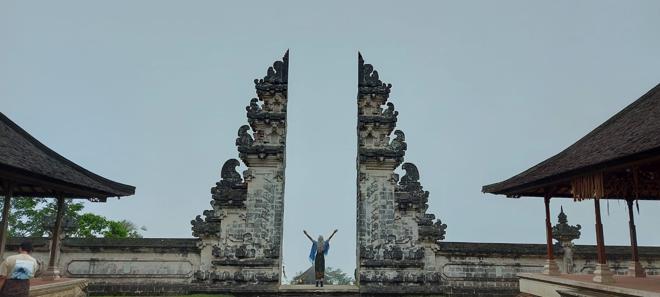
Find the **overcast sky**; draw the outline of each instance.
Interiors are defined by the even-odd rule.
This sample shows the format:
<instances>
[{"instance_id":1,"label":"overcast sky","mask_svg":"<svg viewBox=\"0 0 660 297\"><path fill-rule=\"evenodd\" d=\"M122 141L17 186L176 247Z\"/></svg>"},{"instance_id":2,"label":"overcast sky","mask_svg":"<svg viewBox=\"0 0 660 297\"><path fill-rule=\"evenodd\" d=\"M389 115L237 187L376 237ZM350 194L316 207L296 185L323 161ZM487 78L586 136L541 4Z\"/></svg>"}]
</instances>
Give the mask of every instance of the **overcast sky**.
<instances>
[{"instance_id":1,"label":"overcast sky","mask_svg":"<svg viewBox=\"0 0 660 297\"><path fill-rule=\"evenodd\" d=\"M543 243L545 239L542 199L509 199L480 193L481 186L508 178L564 149L660 82L660 1L414 1L334 1L330 2L288 1L4 1L0 2L0 110L47 146L95 173L137 187L136 195L102 204L88 203L87 209L114 219L127 219L147 228L145 237L191 237L190 220L210 207L210 189L219 178L221 165L226 159L238 157L234 142L238 127L247 123L244 108L255 94L253 79L264 77L267 67L291 48L290 63L284 241L284 259L289 277L310 265L305 259L310 247L301 229L316 234L338 229L327 264L352 272L355 266L356 63L358 49L378 71L382 80L393 84L391 99L399 110L398 128L405 131L408 148L405 159L418 165L423 186L430 192L429 210L448 225L446 241ZM553 223L562 204L571 223L584 226L577 244L595 243L593 203L556 199L551 203ZM603 207L606 244L629 244L625 203L611 202ZM637 226L640 245L659 245L660 203L641 202Z\"/></svg>"}]
</instances>

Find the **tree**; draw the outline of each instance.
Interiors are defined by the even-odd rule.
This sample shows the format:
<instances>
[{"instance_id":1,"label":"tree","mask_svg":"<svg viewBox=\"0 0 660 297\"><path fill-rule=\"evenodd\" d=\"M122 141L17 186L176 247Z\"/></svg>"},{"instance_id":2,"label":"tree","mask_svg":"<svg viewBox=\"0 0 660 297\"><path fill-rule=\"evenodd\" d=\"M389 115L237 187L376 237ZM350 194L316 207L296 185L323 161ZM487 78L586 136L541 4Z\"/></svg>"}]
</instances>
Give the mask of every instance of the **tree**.
<instances>
[{"instance_id":1,"label":"tree","mask_svg":"<svg viewBox=\"0 0 660 297\"><path fill-rule=\"evenodd\" d=\"M354 280L353 277L349 276L349 275L338 268L327 267L325 273L325 282L330 284L337 285L349 285L353 284Z\"/></svg>"},{"instance_id":2,"label":"tree","mask_svg":"<svg viewBox=\"0 0 660 297\"><path fill-rule=\"evenodd\" d=\"M9 236L16 237L39 237L50 236L57 208L55 199L33 198L26 198L18 197L12 199L8 225ZM92 213L81 213L84 208L84 204L80 202L75 202L70 199L65 199L65 212L64 217L66 226L67 222L72 223L71 230L67 230L67 236L81 238L93 238L97 237L114 238L137 238L142 237L138 230L146 231L145 226L138 229L136 225L129 221L125 220L114 221ZM0 205L0 211L4 206Z\"/></svg>"},{"instance_id":3,"label":"tree","mask_svg":"<svg viewBox=\"0 0 660 297\"><path fill-rule=\"evenodd\" d=\"M354 283L354 279L346 273L341 270L337 268L327 267L325 270L325 284L342 285L351 285ZM297 272L289 284L314 284L314 266L305 271L301 271Z\"/></svg>"}]
</instances>

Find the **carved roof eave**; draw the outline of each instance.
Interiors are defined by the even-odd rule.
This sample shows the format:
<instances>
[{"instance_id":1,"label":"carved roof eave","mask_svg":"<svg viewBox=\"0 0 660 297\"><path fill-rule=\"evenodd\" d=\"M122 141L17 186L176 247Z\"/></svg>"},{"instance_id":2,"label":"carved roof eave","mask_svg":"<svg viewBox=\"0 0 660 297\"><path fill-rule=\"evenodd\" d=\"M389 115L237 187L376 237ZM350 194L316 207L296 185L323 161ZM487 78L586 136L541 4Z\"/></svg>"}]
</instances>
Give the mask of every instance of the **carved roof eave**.
<instances>
[{"instance_id":1,"label":"carved roof eave","mask_svg":"<svg viewBox=\"0 0 660 297\"><path fill-rule=\"evenodd\" d=\"M358 98L362 98L364 97L371 96L380 97L384 99L388 99L390 94L391 84L383 84L380 86L359 86L358 89Z\"/></svg>"},{"instance_id":2,"label":"carved roof eave","mask_svg":"<svg viewBox=\"0 0 660 297\"><path fill-rule=\"evenodd\" d=\"M199 214L196 218L190 222L192 226L191 229L193 237L204 238L219 237L221 233L220 223L221 219L217 216L213 210L206 210L202 213L205 217L203 220Z\"/></svg>"},{"instance_id":3,"label":"carved roof eave","mask_svg":"<svg viewBox=\"0 0 660 297\"><path fill-rule=\"evenodd\" d=\"M255 87L256 91L259 96L266 95L273 95L276 93L282 93L286 96L288 86L288 81L289 51L287 50L281 61L274 61L273 66L268 68L266 76L262 79L254 79Z\"/></svg>"},{"instance_id":4,"label":"carved roof eave","mask_svg":"<svg viewBox=\"0 0 660 297\"><path fill-rule=\"evenodd\" d=\"M553 227L553 238L559 241L569 241L579 239L581 234L580 229L581 229L581 225L573 226L566 224L560 224Z\"/></svg>"},{"instance_id":5,"label":"carved roof eave","mask_svg":"<svg viewBox=\"0 0 660 297\"><path fill-rule=\"evenodd\" d=\"M372 123L383 124L391 124L393 128L394 127L396 126L397 118L396 116L389 117L379 116L372 116L358 115L358 120L360 124L368 124Z\"/></svg>"},{"instance_id":6,"label":"carved roof eave","mask_svg":"<svg viewBox=\"0 0 660 297\"><path fill-rule=\"evenodd\" d=\"M279 163L283 160L284 156L284 146L278 146L255 145L251 146L238 146L239 158L249 167L255 165L255 162L266 163Z\"/></svg>"},{"instance_id":7,"label":"carved roof eave","mask_svg":"<svg viewBox=\"0 0 660 297\"><path fill-rule=\"evenodd\" d=\"M361 53L358 53L358 98L365 96L373 95L388 98L392 85L390 84L383 83L379 78L378 72L374 70L373 65L365 63Z\"/></svg>"},{"instance_id":8,"label":"carved roof eave","mask_svg":"<svg viewBox=\"0 0 660 297\"><path fill-rule=\"evenodd\" d=\"M243 190L247 189L247 183L243 182L240 183L230 184L228 188L234 190ZM213 189L218 189L218 191L221 191L219 186L212 188L212 192L213 194Z\"/></svg>"},{"instance_id":9,"label":"carved roof eave","mask_svg":"<svg viewBox=\"0 0 660 297\"><path fill-rule=\"evenodd\" d=\"M380 157L389 158L403 158L405 155L405 150L396 150L380 148L373 149L367 148L359 148L359 153L360 157L373 158L382 158Z\"/></svg>"},{"instance_id":10,"label":"carved roof eave","mask_svg":"<svg viewBox=\"0 0 660 297\"><path fill-rule=\"evenodd\" d=\"M211 202L213 206L218 206L222 209L227 208L240 208L245 207L245 202L247 199L247 183L236 183L238 184L225 185L212 188L212 197L213 201Z\"/></svg>"},{"instance_id":11,"label":"carved roof eave","mask_svg":"<svg viewBox=\"0 0 660 297\"><path fill-rule=\"evenodd\" d=\"M262 111L260 112L249 112L247 113L247 117L249 121L258 120L267 122L270 121L284 121L286 118L286 113L282 112L266 112Z\"/></svg>"},{"instance_id":12,"label":"carved roof eave","mask_svg":"<svg viewBox=\"0 0 660 297\"><path fill-rule=\"evenodd\" d=\"M419 240L423 242L431 242L438 243L445 238L445 233L446 225L442 224L441 228L435 225L431 226L419 226L418 232Z\"/></svg>"},{"instance_id":13,"label":"carved roof eave","mask_svg":"<svg viewBox=\"0 0 660 297\"><path fill-rule=\"evenodd\" d=\"M243 154L276 154L283 153L284 151L284 147L280 145L249 145L251 146L243 145L239 145L238 147L238 151Z\"/></svg>"},{"instance_id":14,"label":"carved roof eave","mask_svg":"<svg viewBox=\"0 0 660 297\"><path fill-rule=\"evenodd\" d=\"M230 209L244 209L246 208L245 201L248 199L243 199L241 200L237 200L217 201L217 200L212 202L212 205L218 207L223 210Z\"/></svg>"},{"instance_id":15,"label":"carved roof eave","mask_svg":"<svg viewBox=\"0 0 660 297\"><path fill-rule=\"evenodd\" d=\"M286 83L284 84L273 84L262 82L255 80L255 87L257 94L260 98L263 96L273 96L278 93L280 93L286 96L288 95L287 91L288 87Z\"/></svg>"}]
</instances>

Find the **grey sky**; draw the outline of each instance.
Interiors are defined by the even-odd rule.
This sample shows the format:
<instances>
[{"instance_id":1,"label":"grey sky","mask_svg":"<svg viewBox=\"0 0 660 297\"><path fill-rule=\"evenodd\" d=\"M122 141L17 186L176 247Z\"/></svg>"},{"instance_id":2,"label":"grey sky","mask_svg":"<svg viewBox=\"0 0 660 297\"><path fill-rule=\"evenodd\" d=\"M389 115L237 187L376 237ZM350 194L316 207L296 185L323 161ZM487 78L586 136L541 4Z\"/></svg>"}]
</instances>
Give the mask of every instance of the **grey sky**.
<instances>
[{"instance_id":1,"label":"grey sky","mask_svg":"<svg viewBox=\"0 0 660 297\"><path fill-rule=\"evenodd\" d=\"M103 204L89 204L87 209L115 219L124 218L147 227L146 237L191 237L189 221L209 207L210 189L219 178L221 163L237 156L234 141L237 128L246 123L245 107L255 94L252 80L263 76L268 66L291 48L290 68L285 211L284 259L289 276L307 267L308 243L302 233L303 227L315 235L339 228L327 264L352 272L355 264L356 51L376 67L384 81L394 84L391 98L400 113L397 127L405 132L408 146L406 160L419 166L422 184L431 192L429 210L448 224L447 241L516 242L544 243L543 205L540 199L508 199L479 193L482 185L506 179L562 150L660 82L660 1L425 1L262 2L176 1L4 1L0 1L0 110L49 147L96 173L138 187L135 196ZM553 219L562 204L571 222L584 226L580 244L594 244L593 203L552 200ZM611 202L603 208L606 244L629 244L625 203ZM637 225L640 245L659 245L660 203L642 203Z\"/></svg>"}]
</instances>

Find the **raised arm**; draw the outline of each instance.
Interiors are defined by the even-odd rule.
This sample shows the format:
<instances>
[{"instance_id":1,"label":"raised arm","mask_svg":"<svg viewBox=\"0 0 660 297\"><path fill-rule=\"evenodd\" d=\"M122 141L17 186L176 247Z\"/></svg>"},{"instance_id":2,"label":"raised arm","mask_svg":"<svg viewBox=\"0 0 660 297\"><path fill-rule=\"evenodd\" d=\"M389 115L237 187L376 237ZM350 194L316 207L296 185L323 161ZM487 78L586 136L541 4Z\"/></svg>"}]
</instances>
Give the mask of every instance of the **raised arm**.
<instances>
[{"instance_id":1,"label":"raised arm","mask_svg":"<svg viewBox=\"0 0 660 297\"><path fill-rule=\"evenodd\" d=\"M336 234L338 230L336 229L335 229L332 234L331 234L327 240L328 241L330 241L335 234Z\"/></svg>"},{"instance_id":2,"label":"raised arm","mask_svg":"<svg viewBox=\"0 0 660 297\"><path fill-rule=\"evenodd\" d=\"M303 232L310 241L314 242L314 240L310 237L306 231L307 230L303 230Z\"/></svg>"}]
</instances>

